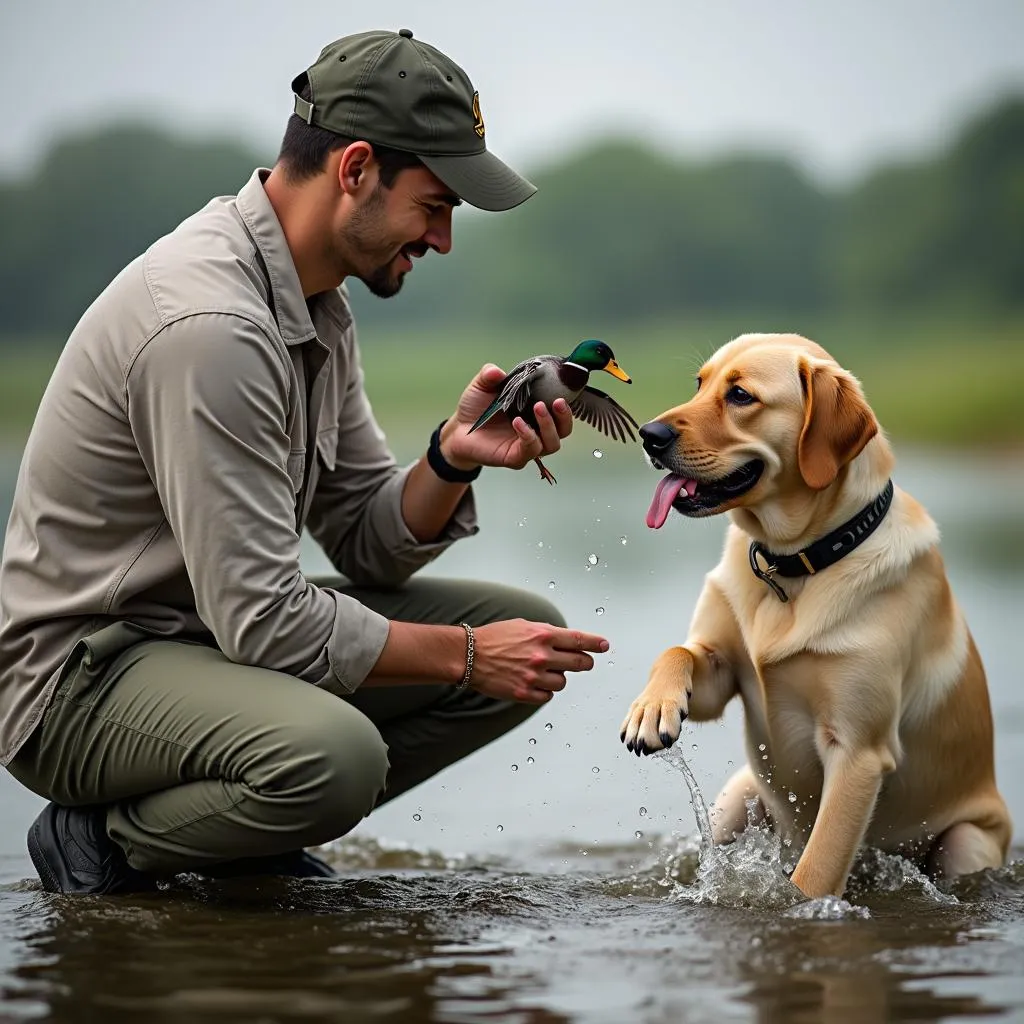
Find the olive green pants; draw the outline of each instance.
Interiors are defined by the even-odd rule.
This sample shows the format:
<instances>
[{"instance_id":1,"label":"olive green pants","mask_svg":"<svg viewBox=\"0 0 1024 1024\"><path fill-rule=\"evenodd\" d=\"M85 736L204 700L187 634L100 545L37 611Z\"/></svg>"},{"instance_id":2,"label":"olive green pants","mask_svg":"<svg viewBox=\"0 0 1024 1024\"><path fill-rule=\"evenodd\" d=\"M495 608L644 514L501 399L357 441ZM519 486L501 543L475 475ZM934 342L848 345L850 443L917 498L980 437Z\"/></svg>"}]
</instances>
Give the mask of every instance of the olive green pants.
<instances>
[{"instance_id":1,"label":"olive green pants","mask_svg":"<svg viewBox=\"0 0 1024 1024\"><path fill-rule=\"evenodd\" d=\"M38 795L65 806L108 804L107 829L135 868L161 876L323 844L349 832L376 807L411 788L523 722L537 707L497 701L470 690L456 696L451 685L369 686L344 699L283 673L235 664L213 647L159 640L139 643L93 671L72 670L33 735L9 766L14 777ZM546 600L509 587L452 580L414 579L401 588L382 590L333 584L390 619L451 624L463 620L478 624L519 617L565 625L557 610Z\"/></svg>"}]
</instances>

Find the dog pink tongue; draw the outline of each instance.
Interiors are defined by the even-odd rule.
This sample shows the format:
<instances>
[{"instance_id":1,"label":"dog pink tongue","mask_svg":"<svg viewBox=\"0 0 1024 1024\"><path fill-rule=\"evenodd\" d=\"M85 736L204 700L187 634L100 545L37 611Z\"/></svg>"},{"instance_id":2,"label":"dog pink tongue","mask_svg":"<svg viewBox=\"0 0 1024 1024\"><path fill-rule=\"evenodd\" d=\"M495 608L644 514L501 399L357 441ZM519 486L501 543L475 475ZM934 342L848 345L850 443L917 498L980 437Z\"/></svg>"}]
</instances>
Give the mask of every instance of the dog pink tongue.
<instances>
[{"instance_id":1,"label":"dog pink tongue","mask_svg":"<svg viewBox=\"0 0 1024 1024\"><path fill-rule=\"evenodd\" d=\"M669 473L658 485L646 518L646 523L649 528L658 529L662 527L667 519L673 503L684 488L688 495L692 495L696 488L696 481L690 480L677 474Z\"/></svg>"}]
</instances>

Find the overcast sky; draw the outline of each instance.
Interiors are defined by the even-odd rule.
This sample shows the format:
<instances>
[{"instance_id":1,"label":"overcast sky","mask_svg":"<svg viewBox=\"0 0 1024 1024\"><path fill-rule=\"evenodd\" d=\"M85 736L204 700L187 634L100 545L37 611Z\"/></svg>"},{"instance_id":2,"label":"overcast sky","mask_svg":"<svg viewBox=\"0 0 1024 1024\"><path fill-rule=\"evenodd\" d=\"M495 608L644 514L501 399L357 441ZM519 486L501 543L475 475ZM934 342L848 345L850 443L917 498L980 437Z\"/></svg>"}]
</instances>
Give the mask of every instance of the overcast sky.
<instances>
[{"instance_id":1,"label":"overcast sky","mask_svg":"<svg viewBox=\"0 0 1024 1024\"><path fill-rule=\"evenodd\" d=\"M597 130L626 128L672 149L703 155L739 145L783 149L823 176L846 179L885 156L916 154L936 146L968 115L1008 87L1024 92L1024 0L588 0L475 0L384 0L360 4L319 0L0 0L0 170L24 170L57 132L140 111L156 121L242 136L272 157L291 106L289 84L329 40L362 29L408 27L462 64L479 90L491 149L527 171Z\"/></svg>"}]
</instances>

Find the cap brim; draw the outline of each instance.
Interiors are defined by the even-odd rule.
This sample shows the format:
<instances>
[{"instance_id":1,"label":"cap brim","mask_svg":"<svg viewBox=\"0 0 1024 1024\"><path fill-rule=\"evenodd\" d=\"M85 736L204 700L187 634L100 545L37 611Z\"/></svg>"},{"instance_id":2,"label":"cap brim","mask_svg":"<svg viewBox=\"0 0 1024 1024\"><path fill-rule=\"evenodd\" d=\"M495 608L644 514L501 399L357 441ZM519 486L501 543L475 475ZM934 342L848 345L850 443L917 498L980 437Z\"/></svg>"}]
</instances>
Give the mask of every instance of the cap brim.
<instances>
[{"instance_id":1,"label":"cap brim","mask_svg":"<svg viewBox=\"0 0 1024 1024\"><path fill-rule=\"evenodd\" d=\"M487 150L480 153L467 156L420 156L422 163L447 186L469 205L488 211L502 211L516 207L534 194L538 189Z\"/></svg>"}]
</instances>

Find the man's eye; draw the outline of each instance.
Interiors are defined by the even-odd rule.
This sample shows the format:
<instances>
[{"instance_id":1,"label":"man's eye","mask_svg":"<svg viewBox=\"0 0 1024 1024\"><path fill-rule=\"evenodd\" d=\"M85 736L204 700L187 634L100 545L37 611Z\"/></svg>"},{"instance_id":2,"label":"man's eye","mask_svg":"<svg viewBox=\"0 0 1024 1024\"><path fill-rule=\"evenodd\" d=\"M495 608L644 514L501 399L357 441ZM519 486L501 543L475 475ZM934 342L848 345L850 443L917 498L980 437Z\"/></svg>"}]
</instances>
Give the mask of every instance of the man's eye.
<instances>
[{"instance_id":1,"label":"man's eye","mask_svg":"<svg viewBox=\"0 0 1024 1024\"><path fill-rule=\"evenodd\" d=\"M734 385L726 394L726 400L732 404L743 406L751 404L757 400L752 395L740 386Z\"/></svg>"}]
</instances>

